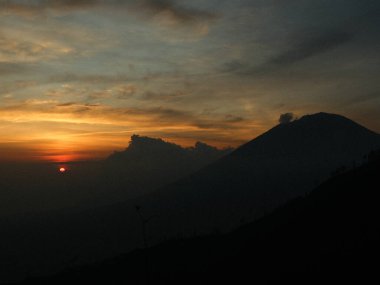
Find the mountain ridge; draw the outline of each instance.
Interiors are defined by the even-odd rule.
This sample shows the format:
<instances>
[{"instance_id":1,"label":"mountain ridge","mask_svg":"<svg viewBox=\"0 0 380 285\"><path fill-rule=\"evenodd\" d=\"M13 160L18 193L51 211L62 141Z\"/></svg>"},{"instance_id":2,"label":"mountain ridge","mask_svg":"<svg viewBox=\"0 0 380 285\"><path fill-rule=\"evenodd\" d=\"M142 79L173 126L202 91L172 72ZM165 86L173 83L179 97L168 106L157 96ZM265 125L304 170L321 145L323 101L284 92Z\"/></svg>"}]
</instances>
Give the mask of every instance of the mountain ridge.
<instances>
[{"instance_id":1,"label":"mountain ridge","mask_svg":"<svg viewBox=\"0 0 380 285\"><path fill-rule=\"evenodd\" d=\"M227 224L231 226L238 224L241 219L255 219L282 203L297 196L306 194L322 181L326 179L338 168L344 165L350 168L362 162L370 151L380 147L380 135L377 134L342 116L324 113L319 113L315 115L308 115L287 124L278 125L262 135L238 148L230 154L213 163L193 174L158 190L158 194L147 204L147 208L152 208L152 212L161 212L166 210L159 205L164 203L166 208L177 209L177 213L183 214L182 219L188 221L197 220L189 227L196 227L200 224L216 224L222 228ZM177 215L178 227L181 219Z\"/></svg>"},{"instance_id":2,"label":"mountain ridge","mask_svg":"<svg viewBox=\"0 0 380 285\"><path fill-rule=\"evenodd\" d=\"M358 136L359 143L354 142L348 131L349 140L337 139L337 147L342 148L345 160L340 159L336 152L330 148L324 149L330 140L330 136L325 136L326 144L316 144L323 156L315 154L317 150L306 148L307 152L292 152L302 157L305 153L306 166L298 163L289 163L289 158L281 152L275 153L272 158L265 158L261 160L229 155L182 179L143 197L77 213L52 216L26 217L15 225L11 223L2 223L0 236L3 246L2 259L6 266L8 258L14 259L16 255L32 273L43 268L56 270L69 260L79 256L79 263L86 263L130 251L141 245L141 221L136 211L136 204L145 219L153 218L147 225L148 242L151 246L163 240L178 236L186 237L207 234L214 232L226 232L234 229L245 223L256 220L293 198L305 195L330 176L337 168L326 159L338 157L338 167L348 161L348 169L353 167L352 161L355 157L350 153L350 149L356 149L359 156L356 166L360 164L364 155L368 154L380 142L377 135L364 131L365 136ZM4 267L1 273L10 276L15 269L11 264ZM292 140L289 144L293 149L298 150L298 146ZM286 127L282 126L276 129L289 129L290 124ZM17 277L25 272L16 272ZM316 143L313 136L311 142Z\"/></svg>"},{"instance_id":3,"label":"mountain ridge","mask_svg":"<svg viewBox=\"0 0 380 285\"><path fill-rule=\"evenodd\" d=\"M303 132L307 130L303 128L314 128L313 132L319 127L324 127L323 131L328 131L328 134L331 135L331 130L329 130L328 125L336 127L342 127L346 128L349 127L354 129L361 133L364 133L380 137L380 135L353 121L345 117L340 115L327 113L323 112L318 113L304 116L291 122L284 124L279 124L269 130L256 138L252 140L241 146L234 151L232 155L236 155L240 153L246 149L252 142L256 144L263 140L267 140L269 136L276 132L292 131L296 128L302 128ZM248 154L244 153L246 155Z\"/></svg>"},{"instance_id":4,"label":"mountain ridge","mask_svg":"<svg viewBox=\"0 0 380 285\"><path fill-rule=\"evenodd\" d=\"M215 147L202 142L198 140L193 146L187 147L183 147L174 143L168 142L160 138L154 138L146 136L142 136L135 134L131 136L131 139L129 145L125 150L121 151L116 151L105 160L115 160L128 159L128 156L134 156L134 158L138 158L139 155L155 154L160 151L166 153L174 154L178 153L184 155L212 155L216 157L221 156L233 150L230 148L219 149Z\"/></svg>"},{"instance_id":5,"label":"mountain ridge","mask_svg":"<svg viewBox=\"0 0 380 285\"><path fill-rule=\"evenodd\" d=\"M30 279L21 284L38 284L42 281L58 282L54 284L74 284L95 280L128 282L132 284L146 284L150 281L142 276L148 272L150 280L159 284L178 284L179 280L187 285L202 281L207 284L229 280L234 281L255 281L261 284L277 284L284 281L299 284L319 284L327 281L350 281L355 280L359 282L378 280L377 270L379 263L376 257L380 252L379 242L380 238L380 228L377 222L380 196L375 188L380 172L380 152L376 152L364 165L329 179L320 185L307 196L294 199L279 207L271 213L251 223L247 224L227 234L216 234L200 237L172 239L146 249L140 249L93 265L75 268L51 277ZM191 273L190 279L182 279L185 273Z\"/></svg>"}]
</instances>

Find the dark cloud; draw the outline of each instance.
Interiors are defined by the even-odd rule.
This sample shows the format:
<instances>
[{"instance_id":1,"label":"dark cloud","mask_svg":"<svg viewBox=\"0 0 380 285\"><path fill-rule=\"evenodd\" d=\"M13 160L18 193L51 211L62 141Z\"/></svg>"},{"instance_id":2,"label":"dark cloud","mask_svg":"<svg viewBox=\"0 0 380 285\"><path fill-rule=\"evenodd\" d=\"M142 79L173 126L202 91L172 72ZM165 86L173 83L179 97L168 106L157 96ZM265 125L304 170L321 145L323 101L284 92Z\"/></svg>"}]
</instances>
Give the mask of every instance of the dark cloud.
<instances>
[{"instance_id":1,"label":"dark cloud","mask_svg":"<svg viewBox=\"0 0 380 285\"><path fill-rule=\"evenodd\" d=\"M332 51L336 57L330 59L335 63L339 60L343 63L352 60L352 56L361 54L366 49L368 54L369 48L378 46L380 39L378 35L378 27L380 23L380 2L367 0L360 1L352 0L320 1L296 0L289 2L278 0L273 1L255 1L251 4L255 7L257 18L249 17L241 19L245 24L236 35L232 34L232 38L242 42L242 46L246 47L241 54L239 59L228 61L219 67L218 71L250 76L265 75L285 71L294 66L298 69L306 60L323 57L324 61L319 64L316 60L311 63L317 68L330 63L326 59ZM257 41L261 43L263 47L267 46L268 50L261 52L260 47L256 50L251 48ZM258 2L262 2L263 7L256 7ZM243 34L247 36L242 40L238 38ZM313 66L308 66L307 69L313 69ZM342 53L337 53L338 48Z\"/></svg>"},{"instance_id":2,"label":"dark cloud","mask_svg":"<svg viewBox=\"0 0 380 285\"><path fill-rule=\"evenodd\" d=\"M283 52L271 57L262 64L257 66L244 62L236 60L225 63L220 67L220 72L233 73L240 75L258 75L283 69L308 59L312 57L317 56L353 41L356 33L341 31L329 31L321 33L308 31L308 35L304 33L292 36L289 41L297 43L292 45ZM246 59L250 60L249 57Z\"/></svg>"},{"instance_id":3,"label":"dark cloud","mask_svg":"<svg viewBox=\"0 0 380 285\"><path fill-rule=\"evenodd\" d=\"M234 61L227 62L222 65L221 70L222 72L233 73L239 73L244 70L245 70L249 67L247 64L241 63L243 62L236 60L232 60Z\"/></svg>"},{"instance_id":4,"label":"dark cloud","mask_svg":"<svg viewBox=\"0 0 380 285\"><path fill-rule=\"evenodd\" d=\"M165 17L169 17L181 23L190 23L201 20L211 20L216 18L215 14L205 11L193 8L190 8L178 5L175 1L165 0L84 0L51 0L21 1L9 0L0 2L0 9L6 9L11 12L21 12L19 13L28 12L40 12L46 9L71 10L88 8L98 6L106 6L110 7L116 5L131 8L138 13L143 13L150 16L166 13Z\"/></svg>"},{"instance_id":5,"label":"dark cloud","mask_svg":"<svg viewBox=\"0 0 380 285\"><path fill-rule=\"evenodd\" d=\"M344 100L344 102L339 102L340 105L344 105L346 107L351 107L349 106L356 107L358 106L358 104L364 105L362 104L369 104L373 103L372 101L378 100L380 97L380 93L379 91L375 91L370 93L364 94L359 94L361 95L355 94L355 95Z\"/></svg>"},{"instance_id":6,"label":"dark cloud","mask_svg":"<svg viewBox=\"0 0 380 285\"><path fill-rule=\"evenodd\" d=\"M194 119L193 125L201 129L209 130L214 129L232 130L234 129L239 125L243 125L248 122L245 118L238 116L228 114L223 117L215 117L211 119L210 117L207 117L203 119L197 119L195 116Z\"/></svg>"},{"instance_id":7,"label":"dark cloud","mask_svg":"<svg viewBox=\"0 0 380 285\"><path fill-rule=\"evenodd\" d=\"M140 100L155 101L170 101L177 100L182 97L186 95L186 93L182 91L172 92L160 92L148 91L144 93L139 98Z\"/></svg>"},{"instance_id":8,"label":"dark cloud","mask_svg":"<svg viewBox=\"0 0 380 285\"><path fill-rule=\"evenodd\" d=\"M77 104L79 103L73 102L66 102L68 103L63 103L55 105L58 107L63 107L72 106Z\"/></svg>"},{"instance_id":9,"label":"dark cloud","mask_svg":"<svg viewBox=\"0 0 380 285\"><path fill-rule=\"evenodd\" d=\"M109 84L124 83L131 79L129 76L120 74L112 75L90 74L80 74L66 73L64 74L59 74L51 76L48 80L49 82L56 83L61 83L76 82L92 84Z\"/></svg>"},{"instance_id":10,"label":"dark cloud","mask_svg":"<svg viewBox=\"0 0 380 285\"><path fill-rule=\"evenodd\" d=\"M37 82L32 80L11 80L7 82L4 81L0 86L0 93L5 93L12 92L16 90L20 90L29 88L37 85ZM1 76L1 71L0 74Z\"/></svg>"},{"instance_id":11,"label":"dark cloud","mask_svg":"<svg viewBox=\"0 0 380 285\"><path fill-rule=\"evenodd\" d=\"M90 7L98 4L101 2L98 0L53 0L47 1L40 1L42 6L49 8L64 9L80 9Z\"/></svg>"},{"instance_id":12,"label":"dark cloud","mask_svg":"<svg viewBox=\"0 0 380 285\"><path fill-rule=\"evenodd\" d=\"M243 117L229 114L225 116L225 122L232 123L239 123L245 120Z\"/></svg>"},{"instance_id":13,"label":"dark cloud","mask_svg":"<svg viewBox=\"0 0 380 285\"><path fill-rule=\"evenodd\" d=\"M180 121L187 120L191 120L193 116L191 113L185 111L174 109L168 108L158 107L156 108L150 108L148 112L151 112L155 116L161 120L164 121L169 121L176 120Z\"/></svg>"},{"instance_id":14,"label":"dark cloud","mask_svg":"<svg viewBox=\"0 0 380 285\"><path fill-rule=\"evenodd\" d=\"M7 75L12 74L21 73L25 72L30 69L30 64L24 64L9 62L0 62L0 75L4 76Z\"/></svg>"},{"instance_id":15,"label":"dark cloud","mask_svg":"<svg viewBox=\"0 0 380 285\"><path fill-rule=\"evenodd\" d=\"M62 11L69 11L73 10L84 9L95 6L99 2L95 0L81 0L77 1L73 0L53 0L19 1L15 1L10 0L6 1L0 1L0 13L3 12L10 14L15 14L21 16L27 16L27 17L39 15L45 13L48 9L52 9Z\"/></svg>"},{"instance_id":16,"label":"dark cloud","mask_svg":"<svg viewBox=\"0 0 380 285\"><path fill-rule=\"evenodd\" d=\"M286 114L281 114L279 119L279 123L282 124L287 124L293 121L294 119L294 114L292 113L284 113Z\"/></svg>"},{"instance_id":17,"label":"dark cloud","mask_svg":"<svg viewBox=\"0 0 380 285\"><path fill-rule=\"evenodd\" d=\"M84 109L89 110L94 107L95 108L101 106L100 104L91 104L79 102L64 102L66 103L61 103L54 105L57 107L70 107L75 106L73 107L78 107L78 109Z\"/></svg>"},{"instance_id":18,"label":"dark cloud","mask_svg":"<svg viewBox=\"0 0 380 285\"><path fill-rule=\"evenodd\" d=\"M53 6L56 5L56 6L71 7L80 7L92 5L96 4L100 1L98 0L53 0L47 2L51 2Z\"/></svg>"},{"instance_id":19,"label":"dark cloud","mask_svg":"<svg viewBox=\"0 0 380 285\"><path fill-rule=\"evenodd\" d=\"M337 47L345 44L353 40L354 36L352 33L343 31L336 31L334 32L327 32L322 34L318 36L311 36L308 40L301 42L294 46L289 50L281 54L276 56L269 60L266 64L270 66L287 66L317 55L333 49Z\"/></svg>"},{"instance_id":20,"label":"dark cloud","mask_svg":"<svg viewBox=\"0 0 380 285\"><path fill-rule=\"evenodd\" d=\"M216 18L216 14L201 10L180 6L173 1L165 0L144 0L138 5L142 8L148 13L155 14L159 14L165 12L171 17L176 20L183 23L190 23L201 20L212 20Z\"/></svg>"},{"instance_id":21,"label":"dark cloud","mask_svg":"<svg viewBox=\"0 0 380 285\"><path fill-rule=\"evenodd\" d=\"M26 1L28 0L20 1L9 0L7 1L0 1L0 9L8 9L15 12L25 12L29 10L31 11L48 8L61 9L76 9L96 5L102 1L96 0L48 0Z\"/></svg>"}]
</instances>

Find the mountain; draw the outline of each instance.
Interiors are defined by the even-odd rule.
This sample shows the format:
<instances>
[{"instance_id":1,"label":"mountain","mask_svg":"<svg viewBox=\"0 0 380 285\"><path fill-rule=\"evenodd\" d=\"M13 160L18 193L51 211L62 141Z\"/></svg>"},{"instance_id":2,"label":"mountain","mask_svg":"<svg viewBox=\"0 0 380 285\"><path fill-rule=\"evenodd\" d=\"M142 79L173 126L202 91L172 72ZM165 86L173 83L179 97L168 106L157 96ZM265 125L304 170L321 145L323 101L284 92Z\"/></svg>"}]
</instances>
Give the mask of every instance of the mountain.
<instances>
[{"instance_id":1,"label":"mountain","mask_svg":"<svg viewBox=\"0 0 380 285\"><path fill-rule=\"evenodd\" d=\"M152 245L171 237L180 236L186 237L213 232L228 231L261 217L292 198L305 195L343 166L349 169L362 163L363 157L372 150L380 148L380 136L341 116L322 113L303 117L295 121L277 126L231 153L198 171L152 193L139 198L89 210L72 212L62 211L20 216L14 219L0 220L0 280L13 280L27 274L43 274L61 270L69 265L86 263L127 252L141 245L141 218L136 211L136 205L140 206L140 212L145 220L150 220L146 224L147 243Z\"/></svg>"},{"instance_id":2,"label":"mountain","mask_svg":"<svg viewBox=\"0 0 380 285\"><path fill-rule=\"evenodd\" d=\"M105 164L105 168L107 187L112 187L120 189L127 190L129 196L137 196L151 192L156 189L173 182L190 174L200 169L222 157L232 151L232 149L225 149L221 150L198 141L194 146L185 148L175 144L164 141L165 140L135 135L133 135L128 147L123 151L115 152L106 159Z\"/></svg>"},{"instance_id":3,"label":"mountain","mask_svg":"<svg viewBox=\"0 0 380 285\"><path fill-rule=\"evenodd\" d=\"M63 164L44 163L10 164L0 164L0 216L18 214L28 212L48 211L66 208L76 208L83 209L107 205L134 198L146 194L186 176L213 162L231 152L231 148L221 150L198 141L194 147L184 148L178 145L166 142L162 140L134 135L131 139L129 146L123 151L115 153L103 161L74 162ZM64 165L68 169L67 173L63 174L57 170Z\"/></svg>"},{"instance_id":4,"label":"mountain","mask_svg":"<svg viewBox=\"0 0 380 285\"><path fill-rule=\"evenodd\" d=\"M335 171L344 167L348 169L360 164L365 160L365 155L371 151L380 147L380 135L373 132L342 116L324 113L320 113L312 115L308 115L290 123L278 125L262 135L242 146L230 154L194 174L165 187L147 199L141 200L141 204L152 214L160 215L166 224L170 224L170 228L181 229L184 234L196 231L207 232L212 228L222 230L230 229L239 225L240 221L252 220L260 216L292 198L308 193L321 182L325 180ZM158 232L171 232L167 226L160 228L158 221L152 231Z\"/></svg>"},{"instance_id":5,"label":"mountain","mask_svg":"<svg viewBox=\"0 0 380 285\"><path fill-rule=\"evenodd\" d=\"M380 193L375 186L379 184L380 166L380 152L372 153L368 163L340 175L335 176L323 183L306 196L297 198L278 208L270 214L252 223L247 224L228 234L207 236L187 239L170 240L145 250L139 250L90 266L74 268L55 276L28 280L25 284L79 284L96 282L118 284L146 284L150 282L156 284L218 284L226 281L265 284L289 283L293 284L350 283L375 283L379 281L378 270L380 263L378 257L380 253L380 224L378 224Z\"/></svg>"}]
</instances>

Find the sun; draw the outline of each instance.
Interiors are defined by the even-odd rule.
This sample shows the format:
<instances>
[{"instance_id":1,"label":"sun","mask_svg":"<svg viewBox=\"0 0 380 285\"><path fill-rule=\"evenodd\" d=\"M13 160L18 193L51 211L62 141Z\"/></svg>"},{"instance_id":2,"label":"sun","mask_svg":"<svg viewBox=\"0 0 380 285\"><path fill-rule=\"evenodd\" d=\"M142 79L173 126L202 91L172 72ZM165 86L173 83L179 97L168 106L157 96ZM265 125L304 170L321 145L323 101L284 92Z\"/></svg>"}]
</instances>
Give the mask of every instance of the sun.
<instances>
[{"instance_id":1,"label":"sun","mask_svg":"<svg viewBox=\"0 0 380 285\"><path fill-rule=\"evenodd\" d=\"M59 169L60 174L61 173L65 173L66 172L66 168L62 167L60 168Z\"/></svg>"}]
</instances>

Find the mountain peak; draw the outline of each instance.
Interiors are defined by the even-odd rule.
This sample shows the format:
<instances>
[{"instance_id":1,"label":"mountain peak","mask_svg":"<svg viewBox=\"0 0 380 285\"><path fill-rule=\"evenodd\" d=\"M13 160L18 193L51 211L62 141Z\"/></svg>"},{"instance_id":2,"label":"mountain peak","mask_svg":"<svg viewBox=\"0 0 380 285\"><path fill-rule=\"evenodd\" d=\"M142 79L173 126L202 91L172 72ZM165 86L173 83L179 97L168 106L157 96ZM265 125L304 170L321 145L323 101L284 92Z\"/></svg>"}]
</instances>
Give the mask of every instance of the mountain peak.
<instances>
[{"instance_id":1,"label":"mountain peak","mask_svg":"<svg viewBox=\"0 0 380 285\"><path fill-rule=\"evenodd\" d=\"M317 125L337 125L335 124L342 125L349 125L358 127L359 125L353 121L341 115L330 113L322 112L317 113L304 115L300 118L295 118L293 113L286 113L281 115L279 119L279 125L282 126L286 125L287 126L301 126L310 125L308 126ZM365 127L359 126L363 128Z\"/></svg>"},{"instance_id":2,"label":"mountain peak","mask_svg":"<svg viewBox=\"0 0 380 285\"><path fill-rule=\"evenodd\" d=\"M323 112L319 112L319 113L305 115L301 117L298 121L316 121L327 120L334 121L338 120L350 122L354 123L353 121L341 115L330 113Z\"/></svg>"},{"instance_id":3,"label":"mountain peak","mask_svg":"<svg viewBox=\"0 0 380 285\"><path fill-rule=\"evenodd\" d=\"M254 219L290 199L309 192L321 181L325 180L337 169L343 166L350 168L363 162L369 152L380 148L380 135L370 131L343 116L325 113L310 114L294 121L282 120L284 123L276 126L264 134L247 143L228 155L196 173L165 188L159 193L165 193L164 198L173 197L171 207L178 209L177 214L183 209L193 209L192 214L184 213L186 217L178 218L179 225L194 216L199 217L195 224L204 227L218 223L226 228L238 224L241 217ZM293 118L289 112L288 118Z\"/></svg>"},{"instance_id":4,"label":"mountain peak","mask_svg":"<svg viewBox=\"0 0 380 285\"><path fill-rule=\"evenodd\" d=\"M350 119L341 115L322 112L317 113L303 116L299 119L295 120L288 125L296 131L298 129L299 132L313 132L317 135L331 136L335 137L339 136L344 136L348 139L355 139L362 136L369 135L373 135L378 136L380 135L372 131Z\"/></svg>"},{"instance_id":5,"label":"mountain peak","mask_svg":"<svg viewBox=\"0 0 380 285\"><path fill-rule=\"evenodd\" d=\"M327 149L332 151L343 152L342 146L347 146L346 150L347 154L351 152L356 153L362 149L368 149L368 145L377 145L380 140L380 135L373 132L351 120L340 115L322 112L314 114L307 115L288 123L278 125L234 151L233 155L237 155L261 157L275 157L284 152L288 154L292 153L293 155L303 153L305 157L309 157L308 153L320 150L322 155Z\"/></svg>"},{"instance_id":6,"label":"mountain peak","mask_svg":"<svg viewBox=\"0 0 380 285\"><path fill-rule=\"evenodd\" d=\"M329 123L340 122L344 122L353 124L358 125L358 124L351 120L341 115L331 113L323 112L318 112L320 113L309 114L305 115L300 118L297 118L293 119L293 117L288 119L289 120L284 120L283 117L293 115L292 113L287 113L280 116L280 125L296 124L305 124L326 123L331 122Z\"/></svg>"}]
</instances>

